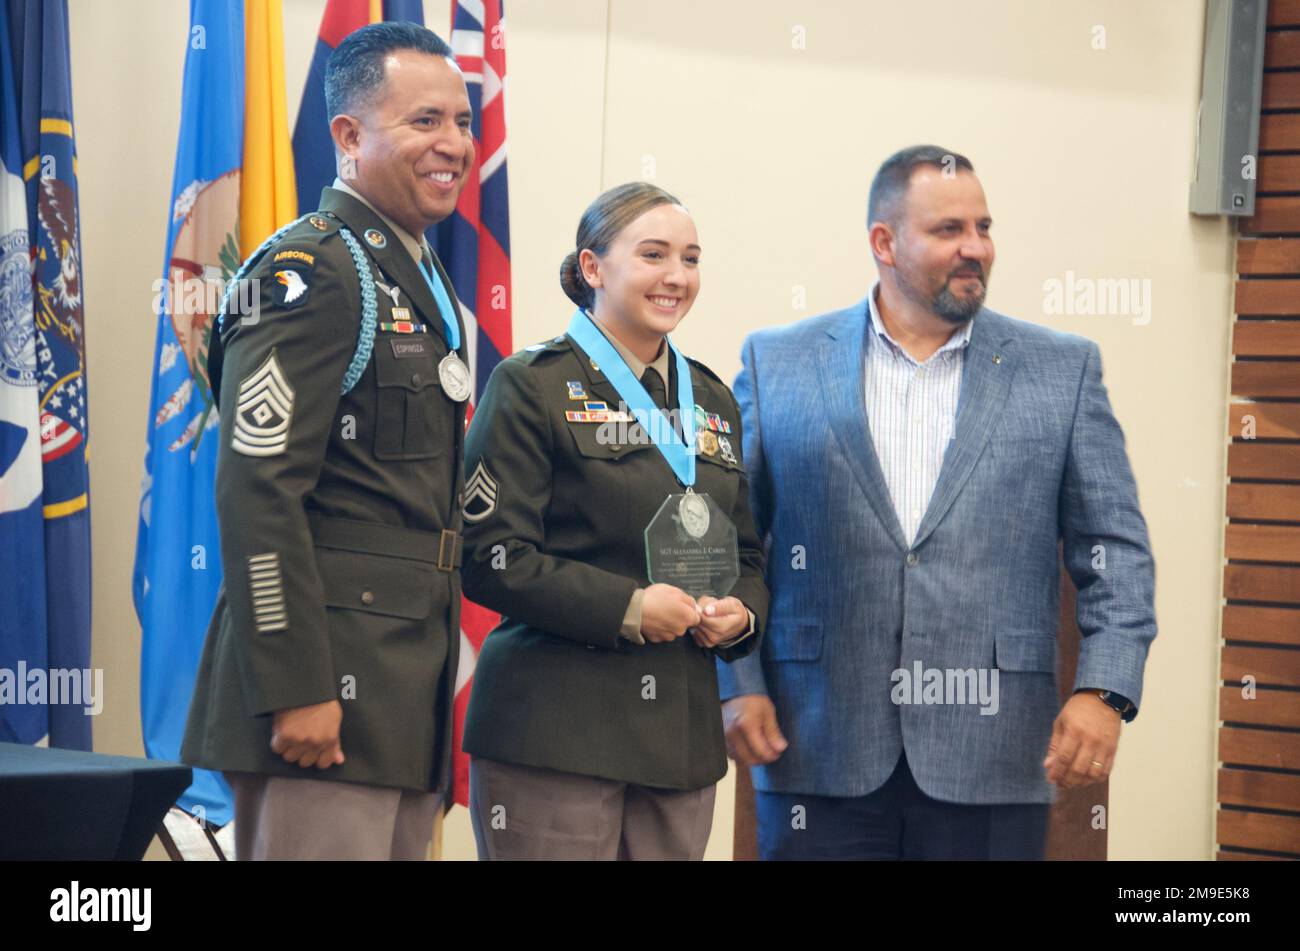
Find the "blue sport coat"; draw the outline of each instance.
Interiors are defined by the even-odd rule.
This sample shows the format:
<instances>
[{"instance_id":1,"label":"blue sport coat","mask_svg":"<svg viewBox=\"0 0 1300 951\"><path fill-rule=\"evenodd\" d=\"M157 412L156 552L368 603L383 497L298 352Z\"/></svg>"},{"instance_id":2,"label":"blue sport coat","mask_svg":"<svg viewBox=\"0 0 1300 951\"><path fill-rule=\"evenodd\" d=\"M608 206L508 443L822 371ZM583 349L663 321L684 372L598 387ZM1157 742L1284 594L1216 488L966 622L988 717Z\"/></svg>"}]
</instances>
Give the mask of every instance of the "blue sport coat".
<instances>
[{"instance_id":1,"label":"blue sport coat","mask_svg":"<svg viewBox=\"0 0 1300 951\"><path fill-rule=\"evenodd\" d=\"M1155 633L1153 560L1122 433L1108 402L1096 343L982 309L976 316L965 362L954 436L913 545L905 543L872 441L865 403L864 368L870 320L866 298L852 307L748 336L734 390L743 414L744 453L758 533L769 545L767 579L773 601L761 651L718 669L722 699L751 693L770 695L789 746L777 762L752 770L757 790L860 797L885 783L904 750L919 787L936 800L975 804L1052 802L1042 764L1059 704L1056 680L1059 615L1059 545L1078 592L1077 620L1082 636L1075 686L1110 689L1140 705L1145 660Z\"/></svg>"}]
</instances>

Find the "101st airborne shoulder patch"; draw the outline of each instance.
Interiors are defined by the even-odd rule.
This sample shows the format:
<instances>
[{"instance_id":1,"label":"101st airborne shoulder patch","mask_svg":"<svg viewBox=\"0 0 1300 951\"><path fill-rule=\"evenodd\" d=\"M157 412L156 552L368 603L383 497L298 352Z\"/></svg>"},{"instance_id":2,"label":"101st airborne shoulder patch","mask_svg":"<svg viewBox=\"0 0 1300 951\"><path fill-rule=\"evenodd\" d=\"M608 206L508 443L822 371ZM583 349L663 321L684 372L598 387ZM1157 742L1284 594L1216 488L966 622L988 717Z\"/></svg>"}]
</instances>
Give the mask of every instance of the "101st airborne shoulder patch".
<instances>
[{"instance_id":1,"label":"101st airborne shoulder patch","mask_svg":"<svg viewBox=\"0 0 1300 951\"><path fill-rule=\"evenodd\" d=\"M314 255L310 252L297 249L284 249L274 253L272 260L273 269L272 301L277 306L287 308L299 307L306 303L311 283L315 260Z\"/></svg>"},{"instance_id":2,"label":"101st airborne shoulder patch","mask_svg":"<svg viewBox=\"0 0 1300 951\"><path fill-rule=\"evenodd\" d=\"M235 451L248 456L263 457L285 452L294 403L294 391L285 378L276 357L276 352L273 348L264 362L240 383L236 408L231 446Z\"/></svg>"},{"instance_id":3,"label":"101st airborne shoulder patch","mask_svg":"<svg viewBox=\"0 0 1300 951\"><path fill-rule=\"evenodd\" d=\"M484 462L481 460L465 483L462 510L465 521L472 523L480 522L490 516L496 509L499 487L497 482L486 469Z\"/></svg>"}]
</instances>

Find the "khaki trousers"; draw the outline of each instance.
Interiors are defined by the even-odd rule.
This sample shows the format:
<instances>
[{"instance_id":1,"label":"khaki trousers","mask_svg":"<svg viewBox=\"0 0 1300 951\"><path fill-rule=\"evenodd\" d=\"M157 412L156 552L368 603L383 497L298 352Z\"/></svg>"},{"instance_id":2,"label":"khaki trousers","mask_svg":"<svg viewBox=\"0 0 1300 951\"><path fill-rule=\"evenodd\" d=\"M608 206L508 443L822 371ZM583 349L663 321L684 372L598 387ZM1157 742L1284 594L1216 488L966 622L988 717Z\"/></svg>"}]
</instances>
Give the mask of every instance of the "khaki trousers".
<instances>
[{"instance_id":1,"label":"khaki trousers","mask_svg":"<svg viewBox=\"0 0 1300 951\"><path fill-rule=\"evenodd\" d=\"M716 785L689 791L668 790L473 757L470 768L470 812L480 860L702 860L711 829Z\"/></svg>"},{"instance_id":2,"label":"khaki trousers","mask_svg":"<svg viewBox=\"0 0 1300 951\"><path fill-rule=\"evenodd\" d=\"M235 796L236 860L425 860L442 796L438 794L342 782L238 772L223 773Z\"/></svg>"}]
</instances>

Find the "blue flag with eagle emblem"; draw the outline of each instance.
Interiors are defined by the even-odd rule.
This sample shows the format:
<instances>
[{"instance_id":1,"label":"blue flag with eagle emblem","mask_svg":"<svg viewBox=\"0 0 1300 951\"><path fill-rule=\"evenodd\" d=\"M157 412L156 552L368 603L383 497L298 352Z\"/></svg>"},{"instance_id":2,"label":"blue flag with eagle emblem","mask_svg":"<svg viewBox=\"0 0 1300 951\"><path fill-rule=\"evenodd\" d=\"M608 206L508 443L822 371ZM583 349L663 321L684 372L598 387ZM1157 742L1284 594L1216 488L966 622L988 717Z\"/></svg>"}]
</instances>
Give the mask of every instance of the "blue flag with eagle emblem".
<instances>
[{"instance_id":1,"label":"blue flag with eagle emblem","mask_svg":"<svg viewBox=\"0 0 1300 951\"><path fill-rule=\"evenodd\" d=\"M91 561L87 451L88 430L82 273L66 0L11 0L6 6L5 186L12 184L10 162L21 158L32 283L30 340L22 316L24 302L6 300L4 346L18 348L16 363L34 369L39 431L41 531L24 537L25 557L9 579L17 603L39 624L41 611L34 599L44 598L44 624L14 635L11 617L0 631L0 659L55 671L88 671L90 664ZM29 742L46 736L51 746L90 750L92 742L91 720L83 703L40 703L36 717L20 705L0 708L4 736ZM17 435L13 427L27 428L6 419L3 454L0 459L6 490L0 518L17 521L31 516L25 501L33 487L26 434L15 455L9 455ZM14 153L12 135L15 99L18 153ZM5 359L6 386L14 384L8 354ZM15 233L6 220L7 240ZM17 493L9 495L10 476Z\"/></svg>"},{"instance_id":2,"label":"blue flag with eagle emblem","mask_svg":"<svg viewBox=\"0 0 1300 951\"><path fill-rule=\"evenodd\" d=\"M22 664L43 670L47 659L40 429L28 216L19 129L19 100L7 19L0 16L0 109L3 121L0 178L0 578L6 579L4 612L0 613L0 671L16 674ZM16 703L0 689L0 741L34 744L48 734L46 711L41 705Z\"/></svg>"}]
</instances>

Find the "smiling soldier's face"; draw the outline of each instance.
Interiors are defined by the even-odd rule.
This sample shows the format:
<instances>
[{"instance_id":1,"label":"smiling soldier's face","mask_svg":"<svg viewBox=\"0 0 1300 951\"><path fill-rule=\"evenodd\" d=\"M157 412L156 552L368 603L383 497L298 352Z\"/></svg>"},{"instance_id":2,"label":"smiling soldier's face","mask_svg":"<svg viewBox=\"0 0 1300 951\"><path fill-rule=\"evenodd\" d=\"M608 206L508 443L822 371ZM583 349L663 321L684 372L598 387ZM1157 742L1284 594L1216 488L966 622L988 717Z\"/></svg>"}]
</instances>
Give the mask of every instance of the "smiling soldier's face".
<instances>
[{"instance_id":1,"label":"smiling soldier's face","mask_svg":"<svg viewBox=\"0 0 1300 951\"><path fill-rule=\"evenodd\" d=\"M448 217L453 211L474 162L474 145L470 126L472 115L462 72L450 60L413 50L398 50L384 58L385 84L370 103L359 106L351 124L353 132L341 144L353 177L341 176L379 209L418 237L430 226Z\"/></svg>"}]
</instances>

